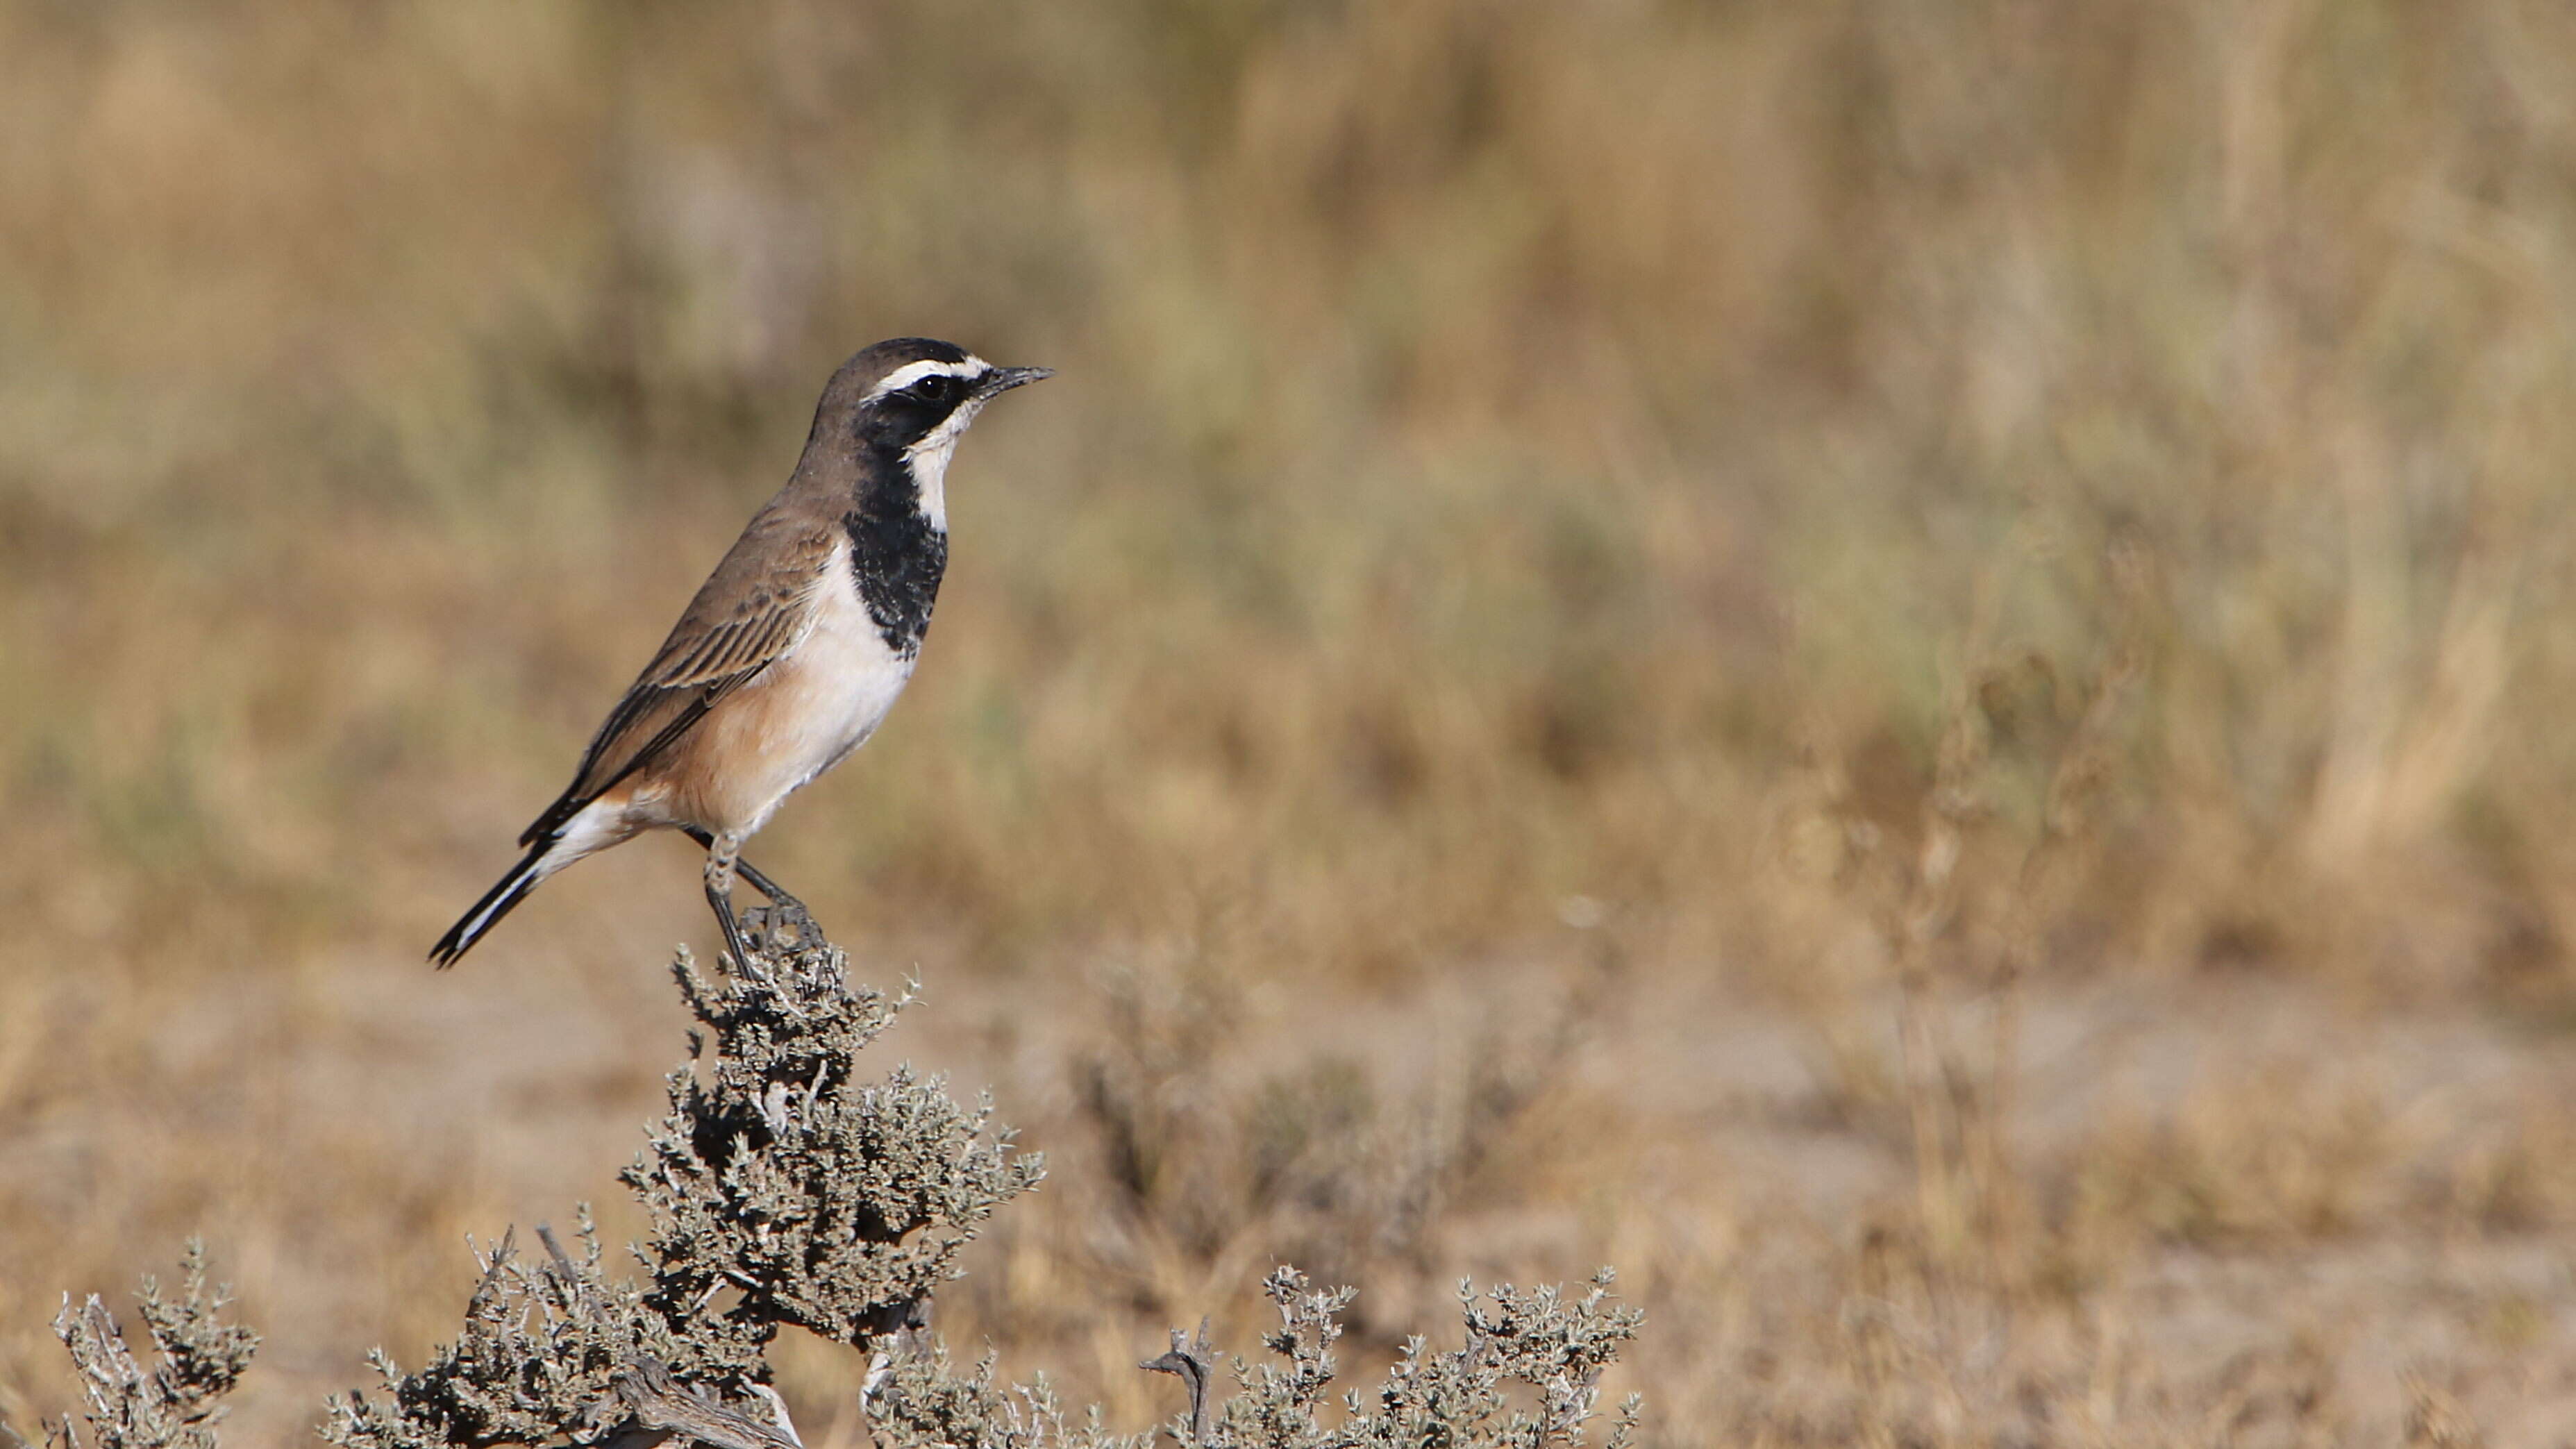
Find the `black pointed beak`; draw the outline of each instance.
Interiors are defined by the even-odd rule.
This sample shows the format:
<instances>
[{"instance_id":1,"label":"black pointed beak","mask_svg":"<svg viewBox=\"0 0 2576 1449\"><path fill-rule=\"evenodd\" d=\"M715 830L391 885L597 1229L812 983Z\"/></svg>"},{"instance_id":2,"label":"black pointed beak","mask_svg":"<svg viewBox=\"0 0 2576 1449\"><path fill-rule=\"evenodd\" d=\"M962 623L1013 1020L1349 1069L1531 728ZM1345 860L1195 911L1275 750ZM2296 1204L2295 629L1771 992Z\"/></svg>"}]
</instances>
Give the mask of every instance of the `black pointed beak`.
<instances>
[{"instance_id":1,"label":"black pointed beak","mask_svg":"<svg viewBox=\"0 0 2576 1449\"><path fill-rule=\"evenodd\" d=\"M993 369L984 375L977 385L977 392L981 397L988 398L1017 387L1053 376L1053 369L1041 367L1007 367Z\"/></svg>"}]
</instances>

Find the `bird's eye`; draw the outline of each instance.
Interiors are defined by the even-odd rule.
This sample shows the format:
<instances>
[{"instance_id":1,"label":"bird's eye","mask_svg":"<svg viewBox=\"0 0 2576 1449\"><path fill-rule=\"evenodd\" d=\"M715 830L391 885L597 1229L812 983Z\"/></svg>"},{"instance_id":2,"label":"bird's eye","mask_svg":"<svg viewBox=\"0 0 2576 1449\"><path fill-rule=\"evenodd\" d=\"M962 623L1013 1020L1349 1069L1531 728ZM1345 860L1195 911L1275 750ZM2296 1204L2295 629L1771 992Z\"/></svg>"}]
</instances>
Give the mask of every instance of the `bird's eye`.
<instances>
[{"instance_id":1,"label":"bird's eye","mask_svg":"<svg viewBox=\"0 0 2576 1449\"><path fill-rule=\"evenodd\" d=\"M919 381L910 390L913 396L921 402L935 405L946 404L953 399L957 386L956 378L943 374L935 374Z\"/></svg>"}]
</instances>

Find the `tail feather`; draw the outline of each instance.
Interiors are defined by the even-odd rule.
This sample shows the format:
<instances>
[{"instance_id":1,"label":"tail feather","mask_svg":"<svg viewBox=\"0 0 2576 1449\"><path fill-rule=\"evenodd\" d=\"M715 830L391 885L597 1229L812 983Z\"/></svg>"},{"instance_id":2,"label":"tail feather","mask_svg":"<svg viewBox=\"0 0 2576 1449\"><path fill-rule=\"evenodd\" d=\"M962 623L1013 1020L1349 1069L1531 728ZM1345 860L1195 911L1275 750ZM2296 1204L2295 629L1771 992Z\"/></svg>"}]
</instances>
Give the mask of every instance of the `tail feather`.
<instances>
[{"instance_id":1,"label":"tail feather","mask_svg":"<svg viewBox=\"0 0 2576 1449\"><path fill-rule=\"evenodd\" d=\"M557 867L546 859L558 844L557 836L542 837L495 885L438 940L428 957L441 970L449 968Z\"/></svg>"}]
</instances>

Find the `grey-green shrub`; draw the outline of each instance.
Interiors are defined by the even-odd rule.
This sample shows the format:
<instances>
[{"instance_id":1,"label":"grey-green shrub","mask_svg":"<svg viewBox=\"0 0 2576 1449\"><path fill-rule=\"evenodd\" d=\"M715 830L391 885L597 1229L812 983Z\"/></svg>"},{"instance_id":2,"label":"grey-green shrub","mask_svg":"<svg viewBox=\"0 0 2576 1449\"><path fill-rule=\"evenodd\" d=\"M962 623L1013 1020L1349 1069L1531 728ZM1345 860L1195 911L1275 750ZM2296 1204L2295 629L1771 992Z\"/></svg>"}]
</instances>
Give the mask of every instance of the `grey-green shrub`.
<instances>
[{"instance_id":1,"label":"grey-green shrub","mask_svg":"<svg viewBox=\"0 0 2576 1449\"><path fill-rule=\"evenodd\" d=\"M862 1080L859 1059L913 999L849 985L844 956L800 917L792 936L755 911L764 944L751 963L706 975L681 956L674 976L695 1018L690 1060L667 1077L669 1108L622 1179L648 1214L642 1280L612 1279L586 1211L574 1252L541 1227L542 1254L523 1253L509 1234L485 1252L460 1336L412 1372L375 1353L381 1388L331 1400L321 1437L346 1449L473 1449L493 1445L696 1443L727 1449L778 1449L799 1444L764 1353L781 1327L795 1326L868 1355L852 1378L885 1449L1144 1449L1152 1437L1111 1434L1096 1412L1069 1417L1045 1384L1004 1385L990 1356L963 1374L926 1328L931 1299L988 1215L1040 1181L1041 1160L1016 1148L986 1099L970 1109L906 1066ZM1201 1333L1151 1365L1183 1375L1191 1404L1170 1432L1198 1449L1297 1449L1442 1444L1471 1449L1584 1444L1601 1373L1638 1329L1637 1313L1611 1305L1606 1269L1581 1296L1500 1287L1484 1298L1462 1289L1463 1346L1440 1352L1415 1337L1378 1390L1333 1399L1335 1341L1352 1291L1312 1292L1302 1274L1282 1267L1264 1285L1280 1317L1263 1345L1278 1361L1219 1363ZM217 1321L192 1249L185 1301L166 1305L147 1287L143 1308L164 1367L142 1374L97 1299L61 1328L88 1385L98 1449L214 1449L215 1402L246 1366L256 1338ZM1636 1422L1633 1398L1617 1415L1608 1443L1623 1446ZM68 1425L48 1425L48 1449L78 1449ZM1219 1367L1230 1368L1234 1392L1215 1397Z\"/></svg>"}]
</instances>

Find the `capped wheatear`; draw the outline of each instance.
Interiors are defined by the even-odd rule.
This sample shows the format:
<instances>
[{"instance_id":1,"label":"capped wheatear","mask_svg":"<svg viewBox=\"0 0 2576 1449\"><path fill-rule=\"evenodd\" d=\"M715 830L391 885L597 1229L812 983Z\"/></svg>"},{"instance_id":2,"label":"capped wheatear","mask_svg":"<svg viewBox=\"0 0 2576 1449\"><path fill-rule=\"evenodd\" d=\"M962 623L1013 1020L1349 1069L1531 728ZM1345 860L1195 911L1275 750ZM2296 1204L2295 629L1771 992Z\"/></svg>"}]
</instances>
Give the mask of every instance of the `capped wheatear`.
<instances>
[{"instance_id":1,"label":"capped wheatear","mask_svg":"<svg viewBox=\"0 0 2576 1449\"><path fill-rule=\"evenodd\" d=\"M801 912L801 905L738 857L742 846L793 792L848 755L874 732L912 675L948 556L944 476L957 441L980 410L999 393L1051 375L1046 368L998 368L947 342L903 337L874 345L845 362L824 389L803 454L785 487L760 510L694 597L654 658L599 727L569 787L519 837L528 852L436 943L429 958L448 967L546 878L577 860L656 828L676 828L706 847L705 891L737 963L750 959L730 899L736 872L779 907Z\"/></svg>"}]
</instances>

